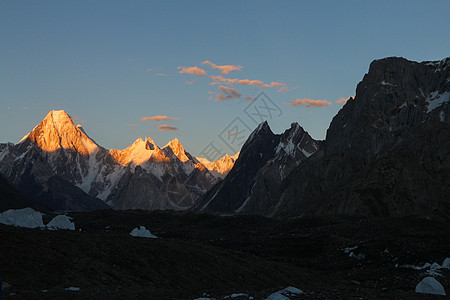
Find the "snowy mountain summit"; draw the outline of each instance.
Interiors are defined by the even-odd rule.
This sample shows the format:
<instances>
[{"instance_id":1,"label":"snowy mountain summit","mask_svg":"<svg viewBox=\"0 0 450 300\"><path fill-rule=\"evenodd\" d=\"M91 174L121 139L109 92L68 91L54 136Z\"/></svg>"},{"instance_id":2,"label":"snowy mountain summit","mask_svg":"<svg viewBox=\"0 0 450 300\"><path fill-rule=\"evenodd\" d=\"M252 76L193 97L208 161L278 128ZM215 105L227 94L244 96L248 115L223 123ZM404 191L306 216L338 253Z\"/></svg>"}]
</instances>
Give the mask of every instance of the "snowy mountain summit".
<instances>
[{"instance_id":1,"label":"snowy mountain summit","mask_svg":"<svg viewBox=\"0 0 450 300\"><path fill-rule=\"evenodd\" d=\"M173 140L160 149L151 138L139 138L130 146L122 150L108 150L98 144L86 134L81 125L75 125L72 118L63 110L53 110L28 134L17 144L0 144L0 173L7 177L22 189L31 197L35 198L52 208L63 210L86 210L110 207L121 209L171 209L180 210L189 208L202 195L225 176L235 162L225 158L226 168L218 162L201 161L189 154L178 139Z\"/></svg>"}]
</instances>

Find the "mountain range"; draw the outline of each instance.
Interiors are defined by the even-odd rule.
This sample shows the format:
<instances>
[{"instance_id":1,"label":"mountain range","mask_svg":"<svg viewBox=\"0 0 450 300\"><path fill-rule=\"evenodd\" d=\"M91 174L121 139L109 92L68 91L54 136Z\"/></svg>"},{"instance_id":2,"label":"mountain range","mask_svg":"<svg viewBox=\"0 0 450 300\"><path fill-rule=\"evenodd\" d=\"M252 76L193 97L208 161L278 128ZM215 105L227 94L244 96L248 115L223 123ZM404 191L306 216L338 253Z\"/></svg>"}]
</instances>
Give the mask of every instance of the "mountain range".
<instances>
[{"instance_id":1,"label":"mountain range","mask_svg":"<svg viewBox=\"0 0 450 300\"><path fill-rule=\"evenodd\" d=\"M313 215L353 215L375 217L392 217L416 215L439 219L450 219L450 57L440 61L418 63L401 58L392 57L372 62L368 72L357 86L355 98L351 97L331 122L325 141L315 144L307 134L297 136L293 143L301 156L294 155L292 162L280 163L279 149L286 149L290 139L274 135L266 123L260 125L243 147L239 159L227 177L202 197L195 209L224 213L255 213L275 217L293 217ZM290 167L284 176L276 171ZM282 136L291 136L294 126ZM306 140L308 148L301 143ZM287 159L293 156L284 155Z\"/></svg>"},{"instance_id":2,"label":"mountain range","mask_svg":"<svg viewBox=\"0 0 450 300\"><path fill-rule=\"evenodd\" d=\"M144 140L140 138L124 150L108 150L98 144L86 134L81 125L75 125L71 117L64 111L51 111L38 125L17 144L0 144L0 172L15 184L27 195L54 209L61 210L89 210L110 208L119 209L169 209L182 210L191 207L197 199L225 176L232 167L237 156L225 156L214 162L210 162L206 159L192 157L184 148L178 139L174 139L161 149L149 137Z\"/></svg>"},{"instance_id":3,"label":"mountain range","mask_svg":"<svg viewBox=\"0 0 450 300\"><path fill-rule=\"evenodd\" d=\"M81 125L76 125L65 111L51 111L44 120L17 144L0 144L0 172L5 178L5 184L15 184L26 197L35 199L52 209L62 210L127 209L164 209L204 211L223 214L258 214L277 218L317 215L353 215L375 217L390 217L416 215L449 220L450 211L450 58L437 61L416 62L395 57L372 61L368 72L357 86L355 97L351 97L333 119L324 141L315 141L299 124L294 123L283 134L273 134L267 122L261 123L250 135L239 153L233 156L225 156L213 162L190 155L176 138L160 149L151 138L138 139L125 150L108 150L100 146L85 133Z\"/></svg>"}]
</instances>

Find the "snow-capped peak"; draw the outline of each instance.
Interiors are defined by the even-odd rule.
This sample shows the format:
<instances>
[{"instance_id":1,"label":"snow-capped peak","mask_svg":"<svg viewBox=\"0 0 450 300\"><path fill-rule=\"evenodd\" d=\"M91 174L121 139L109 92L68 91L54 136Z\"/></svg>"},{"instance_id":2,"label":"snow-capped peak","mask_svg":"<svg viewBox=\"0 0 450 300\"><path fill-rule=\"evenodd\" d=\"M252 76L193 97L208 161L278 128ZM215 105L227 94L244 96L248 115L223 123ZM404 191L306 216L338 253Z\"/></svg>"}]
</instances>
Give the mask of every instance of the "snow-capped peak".
<instances>
[{"instance_id":1,"label":"snow-capped peak","mask_svg":"<svg viewBox=\"0 0 450 300\"><path fill-rule=\"evenodd\" d=\"M75 126L71 117L63 110L55 111L57 110L52 110L47 115L42 122L38 125L19 142L22 142L28 140L37 145L43 150L49 152L53 152L61 148L74 151L84 155L88 155L96 151L99 147L93 140L89 138L81 127L82 126Z\"/></svg>"},{"instance_id":2,"label":"snow-capped peak","mask_svg":"<svg viewBox=\"0 0 450 300\"><path fill-rule=\"evenodd\" d=\"M240 153L239 152L232 156L231 156L227 154L224 156L212 162L205 158L197 157L195 158L210 171L215 175L219 177L224 178L229 172L233 167Z\"/></svg>"},{"instance_id":3,"label":"snow-capped peak","mask_svg":"<svg viewBox=\"0 0 450 300\"><path fill-rule=\"evenodd\" d=\"M109 151L116 161L123 165L127 165L131 163L135 165L140 165L148 161L153 155L157 160L161 160L161 155L164 156L161 151L152 139L147 137L144 141L142 138L138 138L133 144L126 148L122 150L117 150L113 149Z\"/></svg>"},{"instance_id":4,"label":"snow-capped peak","mask_svg":"<svg viewBox=\"0 0 450 300\"><path fill-rule=\"evenodd\" d=\"M181 162L185 162L189 160L189 159L187 156L184 148L180 142L177 138L176 138L171 141L165 146L162 148L171 148L173 153L174 153Z\"/></svg>"}]
</instances>

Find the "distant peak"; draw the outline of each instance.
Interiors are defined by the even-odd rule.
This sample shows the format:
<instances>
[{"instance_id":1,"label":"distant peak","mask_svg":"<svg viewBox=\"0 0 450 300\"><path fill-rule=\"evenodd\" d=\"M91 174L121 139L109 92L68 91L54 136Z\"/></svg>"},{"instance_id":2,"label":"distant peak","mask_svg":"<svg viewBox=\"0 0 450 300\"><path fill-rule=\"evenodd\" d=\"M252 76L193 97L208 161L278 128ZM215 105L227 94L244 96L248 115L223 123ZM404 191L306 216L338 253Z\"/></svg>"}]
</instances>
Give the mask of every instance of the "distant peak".
<instances>
[{"instance_id":1,"label":"distant peak","mask_svg":"<svg viewBox=\"0 0 450 300\"><path fill-rule=\"evenodd\" d=\"M190 159L186 156L186 152L180 141L176 138L171 141L165 146L162 148L170 148L174 154L180 161L185 162Z\"/></svg>"},{"instance_id":2,"label":"distant peak","mask_svg":"<svg viewBox=\"0 0 450 300\"><path fill-rule=\"evenodd\" d=\"M51 118L56 122L59 121L69 121L69 119L72 123L72 118L68 115L66 111L62 110L52 110L47 114L46 119L50 117Z\"/></svg>"},{"instance_id":3,"label":"distant peak","mask_svg":"<svg viewBox=\"0 0 450 300\"><path fill-rule=\"evenodd\" d=\"M173 153L180 151L184 151L184 148L181 143L176 137L175 139L174 139L168 143L165 147L169 147L175 152Z\"/></svg>"},{"instance_id":4,"label":"distant peak","mask_svg":"<svg viewBox=\"0 0 450 300\"><path fill-rule=\"evenodd\" d=\"M21 141L27 140L39 146L43 151L52 152L62 148L80 153L84 155L88 155L97 150L98 146L95 142L88 137L80 125L75 126L71 117L63 110L52 110L47 115L42 122L35 127L29 134L24 137Z\"/></svg>"}]
</instances>

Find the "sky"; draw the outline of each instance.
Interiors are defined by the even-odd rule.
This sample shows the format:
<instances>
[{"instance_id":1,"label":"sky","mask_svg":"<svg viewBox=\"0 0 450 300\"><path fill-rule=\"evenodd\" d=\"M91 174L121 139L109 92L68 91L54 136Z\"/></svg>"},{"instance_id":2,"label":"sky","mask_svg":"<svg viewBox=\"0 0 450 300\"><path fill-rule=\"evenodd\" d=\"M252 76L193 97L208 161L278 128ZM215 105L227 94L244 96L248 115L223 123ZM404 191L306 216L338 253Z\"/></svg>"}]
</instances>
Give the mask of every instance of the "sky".
<instances>
[{"instance_id":1,"label":"sky","mask_svg":"<svg viewBox=\"0 0 450 300\"><path fill-rule=\"evenodd\" d=\"M348 98L355 95L356 86L368 70L371 61L397 55L415 61L439 60L450 56L450 5L448 1L112 1L24 1L2 0L0 4L0 143L11 142L16 143L29 132L52 110L64 110L100 145L108 149L124 149L138 138L150 137L161 147L176 137L192 155L213 159L220 154L237 152L250 133L261 121L267 120L274 133L282 133L294 122L299 123L314 139L324 140L330 122Z\"/></svg>"}]
</instances>

